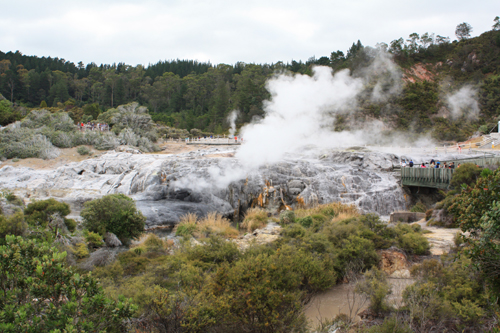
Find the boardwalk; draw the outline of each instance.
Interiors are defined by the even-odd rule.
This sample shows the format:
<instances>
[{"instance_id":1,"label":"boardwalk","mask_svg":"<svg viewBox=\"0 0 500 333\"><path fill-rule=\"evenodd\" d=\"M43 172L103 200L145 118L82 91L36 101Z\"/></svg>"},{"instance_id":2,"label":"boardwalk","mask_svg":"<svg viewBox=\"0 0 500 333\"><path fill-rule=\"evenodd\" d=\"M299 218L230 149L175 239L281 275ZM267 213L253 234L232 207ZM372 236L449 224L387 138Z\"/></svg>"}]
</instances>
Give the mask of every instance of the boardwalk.
<instances>
[{"instance_id":1,"label":"boardwalk","mask_svg":"<svg viewBox=\"0 0 500 333\"><path fill-rule=\"evenodd\" d=\"M447 189L449 186L451 178L455 169L438 169L434 168L403 167L401 170L401 181L403 186L411 186L430 187L434 188Z\"/></svg>"},{"instance_id":2,"label":"boardwalk","mask_svg":"<svg viewBox=\"0 0 500 333\"><path fill-rule=\"evenodd\" d=\"M403 186L415 186L436 188L443 189L448 189L453 173L457 169L446 169L442 168L438 169L432 168L408 167L403 167L401 170L401 182ZM458 164L471 163L475 164L481 167L484 167L489 165L500 164L500 156L489 155L491 156L476 157L452 160L441 161L441 163L448 162L446 163L454 162L455 166L458 166Z\"/></svg>"}]
</instances>

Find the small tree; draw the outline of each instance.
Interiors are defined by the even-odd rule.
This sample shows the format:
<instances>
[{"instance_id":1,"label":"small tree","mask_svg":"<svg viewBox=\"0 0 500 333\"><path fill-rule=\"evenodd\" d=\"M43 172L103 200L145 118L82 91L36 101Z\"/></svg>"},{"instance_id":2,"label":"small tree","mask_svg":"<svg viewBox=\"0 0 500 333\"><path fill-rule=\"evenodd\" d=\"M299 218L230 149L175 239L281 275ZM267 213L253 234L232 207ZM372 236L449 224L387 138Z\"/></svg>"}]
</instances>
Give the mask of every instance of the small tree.
<instances>
[{"instance_id":1,"label":"small tree","mask_svg":"<svg viewBox=\"0 0 500 333\"><path fill-rule=\"evenodd\" d=\"M355 288L355 292L359 294L368 296L370 300L370 309L376 313L387 311L389 307L386 301L386 297L391 293L391 286L387 280L386 273L376 268L372 268L371 270L366 272L362 281L358 282Z\"/></svg>"},{"instance_id":2,"label":"small tree","mask_svg":"<svg viewBox=\"0 0 500 333\"><path fill-rule=\"evenodd\" d=\"M469 187L461 192L461 194L454 198L453 204L449 209L455 216L463 232L467 233L466 240L469 246L466 250L467 255L471 258L474 265L482 271L490 281L495 289L498 295L500 295L500 207L500 169L496 169L491 176L479 178L474 187Z\"/></svg>"},{"instance_id":3,"label":"small tree","mask_svg":"<svg viewBox=\"0 0 500 333\"><path fill-rule=\"evenodd\" d=\"M85 203L85 208L82 210L81 215L84 221L84 225L89 231L98 233L102 236L107 232L113 233L123 241L139 236L144 230L145 222L146 218L136 208L134 201L130 198L122 194L111 194L95 200L90 201Z\"/></svg>"},{"instance_id":4,"label":"small tree","mask_svg":"<svg viewBox=\"0 0 500 333\"><path fill-rule=\"evenodd\" d=\"M473 30L471 25L465 22L462 23L457 25L455 32L455 34L457 37L459 41L468 39L469 38L472 31Z\"/></svg>"},{"instance_id":5,"label":"small tree","mask_svg":"<svg viewBox=\"0 0 500 333\"><path fill-rule=\"evenodd\" d=\"M136 308L123 298L118 302L106 298L97 281L90 274L80 275L64 265L66 252L61 253L46 243L41 243L36 240L25 240L21 237L9 235L6 239L7 244L0 247L0 332L59 332L63 330L67 332L82 332L125 331L123 320L131 317Z\"/></svg>"},{"instance_id":6,"label":"small tree","mask_svg":"<svg viewBox=\"0 0 500 333\"><path fill-rule=\"evenodd\" d=\"M496 31L500 30L500 17L498 16L496 16L494 20L494 26L493 24L492 29Z\"/></svg>"}]
</instances>

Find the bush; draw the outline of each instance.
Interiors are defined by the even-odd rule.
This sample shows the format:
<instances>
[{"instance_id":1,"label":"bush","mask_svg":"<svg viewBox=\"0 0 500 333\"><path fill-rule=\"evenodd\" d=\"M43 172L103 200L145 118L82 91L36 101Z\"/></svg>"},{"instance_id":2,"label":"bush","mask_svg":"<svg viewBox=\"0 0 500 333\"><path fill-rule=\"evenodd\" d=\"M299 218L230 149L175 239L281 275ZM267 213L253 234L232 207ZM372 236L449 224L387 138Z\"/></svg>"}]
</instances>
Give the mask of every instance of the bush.
<instances>
[{"instance_id":1,"label":"bush","mask_svg":"<svg viewBox=\"0 0 500 333\"><path fill-rule=\"evenodd\" d=\"M493 171L488 168L486 168L482 170L480 176L483 178L487 178L489 176L493 175Z\"/></svg>"},{"instance_id":2,"label":"bush","mask_svg":"<svg viewBox=\"0 0 500 333\"><path fill-rule=\"evenodd\" d=\"M88 257L89 255L89 251L87 245L84 243L77 243L73 248L73 253L78 259L82 259Z\"/></svg>"},{"instance_id":3,"label":"bush","mask_svg":"<svg viewBox=\"0 0 500 333\"><path fill-rule=\"evenodd\" d=\"M471 186L475 184L478 178L481 173L481 168L471 163L464 163L458 168L456 168L451 179L450 184L453 187L459 189L461 186L463 184Z\"/></svg>"},{"instance_id":4,"label":"bush","mask_svg":"<svg viewBox=\"0 0 500 333\"><path fill-rule=\"evenodd\" d=\"M434 210L432 209L430 209L426 211L425 214L426 214L425 219L426 221L430 221L429 220L432 216Z\"/></svg>"},{"instance_id":5,"label":"bush","mask_svg":"<svg viewBox=\"0 0 500 333\"><path fill-rule=\"evenodd\" d=\"M410 210L412 212L422 212L422 213L426 212L427 208L426 207L422 202L419 202L413 206Z\"/></svg>"},{"instance_id":6,"label":"bush","mask_svg":"<svg viewBox=\"0 0 500 333\"><path fill-rule=\"evenodd\" d=\"M283 236L293 238L300 238L305 236L306 234L306 229L299 224L298 223L295 223L288 225L283 229L282 234Z\"/></svg>"},{"instance_id":7,"label":"bush","mask_svg":"<svg viewBox=\"0 0 500 333\"><path fill-rule=\"evenodd\" d=\"M252 232L257 229L264 227L265 227L268 219L268 215L267 212L259 208L252 208L247 210L243 223L240 226L250 232Z\"/></svg>"},{"instance_id":8,"label":"bush","mask_svg":"<svg viewBox=\"0 0 500 333\"><path fill-rule=\"evenodd\" d=\"M77 224L77 223L74 219L70 219L64 218L64 222L67 228L70 232L74 232L76 228Z\"/></svg>"},{"instance_id":9,"label":"bush","mask_svg":"<svg viewBox=\"0 0 500 333\"><path fill-rule=\"evenodd\" d=\"M81 155L89 155L91 151L90 150L88 147L84 146L80 146L77 148L77 152Z\"/></svg>"},{"instance_id":10,"label":"bush","mask_svg":"<svg viewBox=\"0 0 500 333\"><path fill-rule=\"evenodd\" d=\"M8 193L5 198L6 198L7 201L17 206L24 206L24 204L23 200L19 198L15 195L12 193Z\"/></svg>"},{"instance_id":11,"label":"bush","mask_svg":"<svg viewBox=\"0 0 500 333\"><path fill-rule=\"evenodd\" d=\"M293 211L291 211L285 210L280 213L280 224L284 225L294 223L295 221L295 215Z\"/></svg>"},{"instance_id":12,"label":"bush","mask_svg":"<svg viewBox=\"0 0 500 333\"><path fill-rule=\"evenodd\" d=\"M402 321L395 315L385 318L383 323L380 325L376 325L369 328L366 332L369 333L410 333L414 332L409 325Z\"/></svg>"},{"instance_id":13,"label":"bush","mask_svg":"<svg viewBox=\"0 0 500 333\"><path fill-rule=\"evenodd\" d=\"M387 280L386 273L376 268L374 268L364 274L364 279L356 284L355 288L355 292L361 294L366 295L370 300L370 309L378 314L390 310L386 300L387 296L391 293L391 286Z\"/></svg>"},{"instance_id":14,"label":"bush","mask_svg":"<svg viewBox=\"0 0 500 333\"><path fill-rule=\"evenodd\" d=\"M112 194L84 203L84 209L80 212L84 222L84 227L90 231L99 233L102 237L107 232L115 234L120 240L125 241L138 236L144 231L145 219L141 212L136 209L134 201L130 198L122 194Z\"/></svg>"},{"instance_id":15,"label":"bush","mask_svg":"<svg viewBox=\"0 0 500 333\"><path fill-rule=\"evenodd\" d=\"M22 212L16 212L16 213L8 217L0 214L0 244L2 244L4 238L8 235L13 235L20 236L24 235L24 234L27 229L27 225L24 219L24 216Z\"/></svg>"},{"instance_id":16,"label":"bush","mask_svg":"<svg viewBox=\"0 0 500 333\"><path fill-rule=\"evenodd\" d=\"M165 245L163 241L157 235L153 234L149 234L145 240L144 243L144 245L148 251L157 251L163 249L164 245Z\"/></svg>"},{"instance_id":17,"label":"bush","mask_svg":"<svg viewBox=\"0 0 500 333\"><path fill-rule=\"evenodd\" d=\"M192 224L184 223L183 224L179 224L176 226L176 230L175 234L176 236L187 237L192 237L197 228L196 224Z\"/></svg>"},{"instance_id":18,"label":"bush","mask_svg":"<svg viewBox=\"0 0 500 333\"><path fill-rule=\"evenodd\" d=\"M0 332L56 332L62 329L69 332L97 331L120 332L126 331L125 320L131 317L136 308L122 298L118 302L106 298L97 281L89 274L78 274L65 266L66 252L60 253L46 243L40 243L35 240L25 240L20 237L6 236L7 245L0 247L0 285L9 287L0 294L1 313Z\"/></svg>"},{"instance_id":19,"label":"bush","mask_svg":"<svg viewBox=\"0 0 500 333\"><path fill-rule=\"evenodd\" d=\"M429 253L430 247L428 240L423 236L417 233L408 233L401 236L399 240L399 244L400 248L411 254L424 255Z\"/></svg>"},{"instance_id":20,"label":"bush","mask_svg":"<svg viewBox=\"0 0 500 333\"><path fill-rule=\"evenodd\" d=\"M68 204L61 202L57 201L51 197L50 199L38 201L28 204L24 211L27 223L35 226L39 226L46 227L48 223L51 216L57 213L63 218L70 213L70 209Z\"/></svg>"},{"instance_id":21,"label":"bush","mask_svg":"<svg viewBox=\"0 0 500 333\"><path fill-rule=\"evenodd\" d=\"M97 248L103 245L104 244L102 236L97 233L91 232L87 232L85 235L85 239L87 243L90 248Z\"/></svg>"},{"instance_id":22,"label":"bush","mask_svg":"<svg viewBox=\"0 0 500 333\"><path fill-rule=\"evenodd\" d=\"M311 216L307 216L307 217L300 218L296 220L297 223L301 225L305 228L309 228L313 223L313 218Z\"/></svg>"}]
</instances>

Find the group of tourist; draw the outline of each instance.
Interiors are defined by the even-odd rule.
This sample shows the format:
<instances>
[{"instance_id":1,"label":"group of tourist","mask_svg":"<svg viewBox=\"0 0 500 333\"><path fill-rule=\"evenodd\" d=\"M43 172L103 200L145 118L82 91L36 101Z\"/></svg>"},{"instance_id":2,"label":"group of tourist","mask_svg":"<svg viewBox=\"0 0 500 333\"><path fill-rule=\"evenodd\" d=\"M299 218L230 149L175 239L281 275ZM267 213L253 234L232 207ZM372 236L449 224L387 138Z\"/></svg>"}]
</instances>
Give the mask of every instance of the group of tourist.
<instances>
[{"instance_id":1,"label":"group of tourist","mask_svg":"<svg viewBox=\"0 0 500 333\"><path fill-rule=\"evenodd\" d=\"M402 159L400 163L401 168L402 167L418 167L423 168L450 169L454 169L455 165L454 161L449 163L445 162L442 164L438 161L433 160L432 158L430 162L423 162L420 164L415 164L410 158L409 162L404 159ZM456 168L461 167L459 163L456 167Z\"/></svg>"},{"instance_id":2,"label":"group of tourist","mask_svg":"<svg viewBox=\"0 0 500 333\"><path fill-rule=\"evenodd\" d=\"M109 130L109 126L108 124L100 123L95 124L94 122L87 122L87 124L86 124L82 122L80 123L78 123L79 130L84 131L82 130L101 131L105 131Z\"/></svg>"}]
</instances>

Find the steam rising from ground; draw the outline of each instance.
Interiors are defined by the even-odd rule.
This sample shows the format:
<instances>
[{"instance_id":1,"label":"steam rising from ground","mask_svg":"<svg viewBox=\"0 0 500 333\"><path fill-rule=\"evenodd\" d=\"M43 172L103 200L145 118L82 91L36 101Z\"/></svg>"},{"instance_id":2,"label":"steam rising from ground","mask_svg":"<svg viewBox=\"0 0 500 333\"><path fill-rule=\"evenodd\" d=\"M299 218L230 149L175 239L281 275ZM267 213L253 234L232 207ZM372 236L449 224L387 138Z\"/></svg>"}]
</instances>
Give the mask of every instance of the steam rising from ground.
<instances>
[{"instance_id":1,"label":"steam rising from ground","mask_svg":"<svg viewBox=\"0 0 500 333\"><path fill-rule=\"evenodd\" d=\"M453 119L459 118L463 115L470 119L476 119L479 113L479 104L477 100L477 90L470 86L464 86L457 92L452 95L448 96L446 100L451 111L451 115Z\"/></svg>"},{"instance_id":2,"label":"steam rising from ground","mask_svg":"<svg viewBox=\"0 0 500 333\"><path fill-rule=\"evenodd\" d=\"M323 145L326 140L341 140L342 136L338 134L332 134L330 129L326 129L324 125L333 125L332 115L342 112L347 112L354 107L356 102L355 97L363 90L363 79L351 77L348 70L341 71L332 76L332 68L324 67L314 67L312 77L305 75L280 75L268 81L268 89L272 97L265 106L266 116L262 121L256 124L250 124L242 128L240 136L244 138L244 143L235 155L245 168L252 169L264 164L278 162L286 154L304 145L313 144Z\"/></svg>"},{"instance_id":3,"label":"steam rising from ground","mask_svg":"<svg viewBox=\"0 0 500 333\"><path fill-rule=\"evenodd\" d=\"M228 116L226 119L226 120L230 126L229 133L232 137L235 133L236 129L236 120L239 114L239 111L237 110L233 110Z\"/></svg>"},{"instance_id":4,"label":"steam rising from ground","mask_svg":"<svg viewBox=\"0 0 500 333\"><path fill-rule=\"evenodd\" d=\"M387 97L398 93L401 89L401 74L389 55L381 51L376 51L370 56L375 57L370 66L351 74L347 69L333 74L330 67L314 66L312 76L297 74L281 74L267 81L267 88L271 95L271 99L265 103L265 117L257 122L250 123L242 128L239 136L245 140L236 153L234 163L228 169L223 163L208 172L214 186L221 188L226 187L232 181L243 179L250 173L261 166L278 162L288 155L307 152L311 145L323 148L347 147L357 145L372 144L380 140L387 127L381 122L375 121L364 124L353 131L333 132L336 115L350 113L356 110L359 95L367 91L366 87L374 87L367 99L379 102L385 101ZM407 134L394 134L390 139L400 145L410 141ZM231 134L234 134L237 113L233 111L227 119L231 126ZM419 146L431 144L431 140L424 139L417 142ZM190 180L186 183L199 185L207 180L200 182Z\"/></svg>"}]
</instances>

